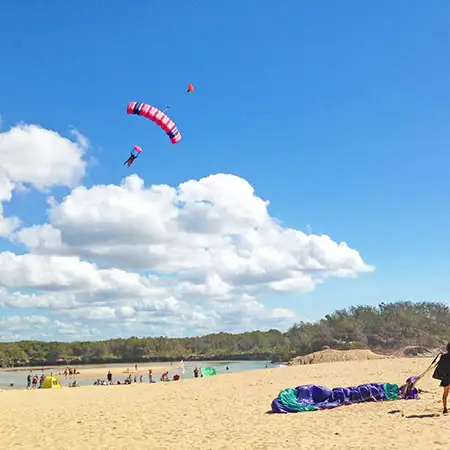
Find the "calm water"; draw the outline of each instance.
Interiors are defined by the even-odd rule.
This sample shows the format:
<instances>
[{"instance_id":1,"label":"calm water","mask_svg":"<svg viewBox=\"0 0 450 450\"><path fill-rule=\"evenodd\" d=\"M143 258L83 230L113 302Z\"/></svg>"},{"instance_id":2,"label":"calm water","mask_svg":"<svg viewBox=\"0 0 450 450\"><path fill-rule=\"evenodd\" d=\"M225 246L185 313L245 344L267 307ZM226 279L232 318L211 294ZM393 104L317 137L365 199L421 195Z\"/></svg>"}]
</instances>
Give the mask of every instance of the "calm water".
<instances>
[{"instance_id":1,"label":"calm water","mask_svg":"<svg viewBox=\"0 0 450 450\"><path fill-rule=\"evenodd\" d=\"M185 370L184 378L193 378L193 371L195 367L203 367L210 366L215 367L217 375L227 373L226 369L227 365L230 373L261 369L265 368L269 361L196 361L194 362L184 362ZM83 385L92 385L95 380L100 377L96 375L83 375L83 368L99 368L104 370L104 376L99 378L106 378L106 374L110 368L113 372L123 372L128 368L134 371L134 364L130 363L125 364L93 365L75 367L81 373L75 377L78 384ZM0 387L4 389L9 387L12 382L15 388L25 388L28 371L18 371L16 372L0 372ZM164 362L162 363L143 363L142 365L138 363L138 367L156 367L165 366L171 363ZM178 368L179 361L173 363L169 374L170 380L175 373L181 373L181 369ZM64 367L55 367L44 371L45 375L56 374L64 371ZM70 380L62 376L58 376L63 387L68 386ZM121 376L113 378L122 381L126 378L126 373ZM144 382L148 382L147 372L143 372ZM160 374L154 373L154 379L159 380ZM31 374L41 375L42 371L35 371Z\"/></svg>"}]
</instances>

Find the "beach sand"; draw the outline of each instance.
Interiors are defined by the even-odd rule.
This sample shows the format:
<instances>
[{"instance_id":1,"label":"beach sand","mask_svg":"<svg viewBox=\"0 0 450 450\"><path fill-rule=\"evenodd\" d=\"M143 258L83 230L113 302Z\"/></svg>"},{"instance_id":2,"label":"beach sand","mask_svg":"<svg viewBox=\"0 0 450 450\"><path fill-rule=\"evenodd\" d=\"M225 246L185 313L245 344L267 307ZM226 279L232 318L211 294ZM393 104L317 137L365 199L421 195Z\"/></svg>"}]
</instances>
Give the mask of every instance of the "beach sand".
<instances>
[{"instance_id":1,"label":"beach sand","mask_svg":"<svg viewBox=\"0 0 450 450\"><path fill-rule=\"evenodd\" d=\"M449 417L441 415L441 389L438 382L429 375L420 383L419 388L429 391L421 394L420 400L369 403L344 406L330 410L285 415L268 413L272 401L282 389L310 383L331 387L348 386L368 382L392 382L402 384L408 376L420 374L432 360L423 358L340 362L253 371L177 382L149 384L134 384L130 386L104 386L31 391L5 391L0 394L0 430L3 449L21 448L32 449L139 449L143 448L179 450L205 449L304 449L371 450L406 449L429 450L450 448Z\"/></svg>"}]
</instances>

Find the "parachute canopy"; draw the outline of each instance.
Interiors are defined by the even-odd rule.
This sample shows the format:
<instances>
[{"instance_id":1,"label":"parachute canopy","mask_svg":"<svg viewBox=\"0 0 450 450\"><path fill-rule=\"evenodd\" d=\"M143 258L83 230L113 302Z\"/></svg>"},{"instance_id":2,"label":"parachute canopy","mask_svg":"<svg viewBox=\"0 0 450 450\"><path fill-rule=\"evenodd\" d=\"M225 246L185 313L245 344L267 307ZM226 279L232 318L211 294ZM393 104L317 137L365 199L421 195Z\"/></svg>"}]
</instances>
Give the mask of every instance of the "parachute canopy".
<instances>
[{"instance_id":1,"label":"parachute canopy","mask_svg":"<svg viewBox=\"0 0 450 450\"><path fill-rule=\"evenodd\" d=\"M414 388L412 389L405 389L406 385L400 387L396 384L386 383L369 383L356 386L329 389L323 386L317 385L302 385L295 388L289 388L280 392L278 398L274 399L272 403L272 411L275 413L291 413L307 411L313 411L321 409L328 409L351 404L363 402L418 399L418 390Z\"/></svg>"},{"instance_id":2,"label":"parachute canopy","mask_svg":"<svg viewBox=\"0 0 450 450\"><path fill-rule=\"evenodd\" d=\"M134 146L133 150L137 152L137 153L141 153L142 152L142 148L138 147L140 146L135 145Z\"/></svg>"},{"instance_id":3,"label":"parachute canopy","mask_svg":"<svg viewBox=\"0 0 450 450\"><path fill-rule=\"evenodd\" d=\"M194 92L194 86L191 84L189 84L187 88L187 92L192 92L190 93Z\"/></svg>"},{"instance_id":4,"label":"parachute canopy","mask_svg":"<svg viewBox=\"0 0 450 450\"><path fill-rule=\"evenodd\" d=\"M145 117L151 120L164 130L170 139L172 144L176 144L181 140L182 136L174 122L163 112L157 108L153 106L139 102L130 102L127 107L127 114L131 114L138 115Z\"/></svg>"}]
</instances>

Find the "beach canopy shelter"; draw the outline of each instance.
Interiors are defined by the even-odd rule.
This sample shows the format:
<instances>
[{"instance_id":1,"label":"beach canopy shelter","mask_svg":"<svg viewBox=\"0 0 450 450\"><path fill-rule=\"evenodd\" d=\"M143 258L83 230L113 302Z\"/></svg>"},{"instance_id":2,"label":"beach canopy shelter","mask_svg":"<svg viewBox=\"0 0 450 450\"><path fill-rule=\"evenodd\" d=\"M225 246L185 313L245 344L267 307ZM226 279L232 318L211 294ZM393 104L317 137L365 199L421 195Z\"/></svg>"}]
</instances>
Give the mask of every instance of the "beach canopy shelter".
<instances>
[{"instance_id":1,"label":"beach canopy shelter","mask_svg":"<svg viewBox=\"0 0 450 450\"><path fill-rule=\"evenodd\" d=\"M62 387L58 379L58 378L51 376L47 376L42 384L41 388L43 389L47 389L60 388Z\"/></svg>"},{"instance_id":2,"label":"beach canopy shelter","mask_svg":"<svg viewBox=\"0 0 450 450\"><path fill-rule=\"evenodd\" d=\"M211 376L216 375L216 371L214 367L203 367L205 368L201 368L202 374L204 377L209 376Z\"/></svg>"}]
</instances>

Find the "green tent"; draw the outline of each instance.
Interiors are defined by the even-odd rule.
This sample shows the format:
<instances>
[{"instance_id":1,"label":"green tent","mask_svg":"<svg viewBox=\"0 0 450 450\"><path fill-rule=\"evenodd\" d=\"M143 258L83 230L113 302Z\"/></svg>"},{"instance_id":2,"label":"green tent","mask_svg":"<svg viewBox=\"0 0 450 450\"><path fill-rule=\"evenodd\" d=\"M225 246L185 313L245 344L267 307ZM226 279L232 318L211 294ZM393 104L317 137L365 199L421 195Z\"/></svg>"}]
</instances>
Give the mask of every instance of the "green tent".
<instances>
[{"instance_id":1,"label":"green tent","mask_svg":"<svg viewBox=\"0 0 450 450\"><path fill-rule=\"evenodd\" d=\"M206 377L207 376L211 376L216 375L216 371L214 367L203 367L205 368L201 368L201 370L202 376Z\"/></svg>"}]
</instances>

